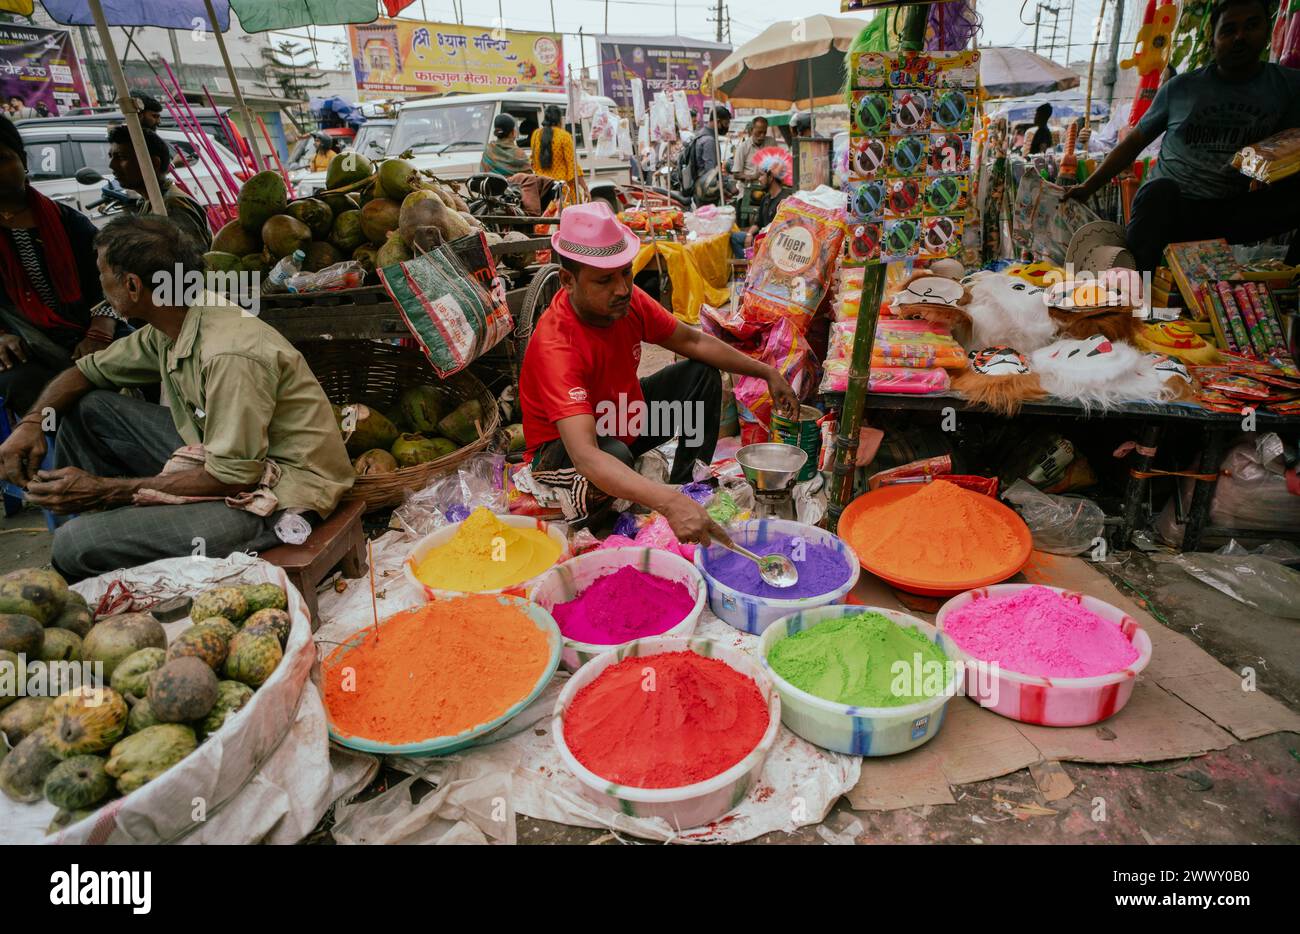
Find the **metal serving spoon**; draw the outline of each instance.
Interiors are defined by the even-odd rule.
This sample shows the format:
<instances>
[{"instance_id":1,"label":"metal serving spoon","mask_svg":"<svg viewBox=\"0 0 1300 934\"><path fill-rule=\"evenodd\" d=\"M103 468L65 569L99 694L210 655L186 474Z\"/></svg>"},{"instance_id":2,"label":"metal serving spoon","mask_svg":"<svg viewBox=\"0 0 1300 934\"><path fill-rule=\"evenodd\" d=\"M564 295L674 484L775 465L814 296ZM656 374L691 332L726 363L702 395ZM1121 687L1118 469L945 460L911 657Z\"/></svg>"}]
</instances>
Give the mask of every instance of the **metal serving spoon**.
<instances>
[{"instance_id":1,"label":"metal serving spoon","mask_svg":"<svg viewBox=\"0 0 1300 934\"><path fill-rule=\"evenodd\" d=\"M759 569L762 580L771 586L784 589L792 586L798 582L798 572L792 562L783 555L777 554L760 556L737 544L729 538L716 539L722 546L755 562Z\"/></svg>"}]
</instances>

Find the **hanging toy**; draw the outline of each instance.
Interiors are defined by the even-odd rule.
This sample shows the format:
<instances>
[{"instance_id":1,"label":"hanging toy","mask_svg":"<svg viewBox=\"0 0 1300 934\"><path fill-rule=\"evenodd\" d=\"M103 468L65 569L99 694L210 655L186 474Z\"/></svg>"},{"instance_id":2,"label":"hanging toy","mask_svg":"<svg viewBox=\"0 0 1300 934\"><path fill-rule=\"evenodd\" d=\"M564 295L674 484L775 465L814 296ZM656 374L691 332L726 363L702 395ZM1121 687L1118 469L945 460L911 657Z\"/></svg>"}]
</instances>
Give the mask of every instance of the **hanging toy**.
<instances>
[{"instance_id":1,"label":"hanging toy","mask_svg":"<svg viewBox=\"0 0 1300 934\"><path fill-rule=\"evenodd\" d=\"M1038 376L1032 372L1029 359L1019 351L1007 346L997 346L969 352L969 367L953 378L951 386L962 393L972 404L1005 417L1015 416L1024 402L1042 398L1047 395Z\"/></svg>"},{"instance_id":2,"label":"hanging toy","mask_svg":"<svg viewBox=\"0 0 1300 934\"><path fill-rule=\"evenodd\" d=\"M1149 108L1159 87L1162 73L1169 61L1171 49L1171 38L1177 15L1177 7L1172 3L1165 3L1157 9L1155 0L1148 0L1142 27L1138 30L1133 56L1120 62L1121 68L1136 68L1139 75L1138 94L1134 99L1128 122L1130 126L1135 126Z\"/></svg>"}]
</instances>

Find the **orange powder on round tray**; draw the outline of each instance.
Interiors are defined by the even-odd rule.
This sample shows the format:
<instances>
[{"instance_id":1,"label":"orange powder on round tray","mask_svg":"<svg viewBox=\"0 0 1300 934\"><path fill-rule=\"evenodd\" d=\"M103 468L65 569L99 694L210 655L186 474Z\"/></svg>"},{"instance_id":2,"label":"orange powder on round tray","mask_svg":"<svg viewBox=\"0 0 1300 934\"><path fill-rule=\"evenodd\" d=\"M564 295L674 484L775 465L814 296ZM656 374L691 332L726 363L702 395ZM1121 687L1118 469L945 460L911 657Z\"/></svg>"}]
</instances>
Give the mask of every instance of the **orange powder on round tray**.
<instances>
[{"instance_id":1,"label":"orange powder on round tray","mask_svg":"<svg viewBox=\"0 0 1300 934\"><path fill-rule=\"evenodd\" d=\"M1006 569L1009 559L1021 547L1019 538L994 499L940 479L919 487L913 493L863 514L855 525L853 545L863 563L891 578L938 583L968 581L991 577Z\"/></svg>"},{"instance_id":2,"label":"orange powder on round tray","mask_svg":"<svg viewBox=\"0 0 1300 934\"><path fill-rule=\"evenodd\" d=\"M529 694L548 665L550 652L547 635L521 610L492 596L471 595L451 600L440 600L394 615L380 624L378 635L371 629L354 648L338 647L322 664L325 700L331 722L339 733L391 744L411 743L456 734L496 718Z\"/></svg>"}]
</instances>

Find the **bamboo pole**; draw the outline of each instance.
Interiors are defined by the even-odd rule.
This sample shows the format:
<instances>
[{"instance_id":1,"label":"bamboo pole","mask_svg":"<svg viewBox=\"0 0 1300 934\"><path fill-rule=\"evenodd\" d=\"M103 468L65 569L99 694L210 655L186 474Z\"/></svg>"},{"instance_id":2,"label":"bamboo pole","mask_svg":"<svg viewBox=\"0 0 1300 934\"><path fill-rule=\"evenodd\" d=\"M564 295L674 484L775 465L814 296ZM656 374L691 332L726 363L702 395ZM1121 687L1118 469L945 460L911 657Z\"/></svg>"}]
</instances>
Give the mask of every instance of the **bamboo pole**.
<instances>
[{"instance_id":1,"label":"bamboo pole","mask_svg":"<svg viewBox=\"0 0 1300 934\"><path fill-rule=\"evenodd\" d=\"M247 138L255 169L263 168L268 170L271 166L269 159L262 156L257 138L257 126L252 117L251 112L244 98L226 47L222 32L217 22L212 0L204 0L207 15L223 61L237 106L244 118L247 128Z\"/></svg>"},{"instance_id":2,"label":"bamboo pole","mask_svg":"<svg viewBox=\"0 0 1300 934\"><path fill-rule=\"evenodd\" d=\"M877 323L886 277L886 264L878 262L865 268L856 329L851 352L849 378L841 411L833 458L831 486L828 498L827 528L835 533L841 514L853 497L856 456L869 386L870 367ZM909 7L900 46L902 51L921 51L930 4Z\"/></svg>"},{"instance_id":3,"label":"bamboo pole","mask_svg":"<svg viewBox=\"0 0 1300 934\"><path fill-rule=\"evenodd\" d=\"M1094 31L1094 36L1088 72L1085 102L1085 126L1090 128L1091 116L1091 107L1093 91L1096 59L1102 32L1102 25L1105 13L1107 0L1101 0Z\"/></svg>"},{"instance_id":4,"label":"bamboo pole","mask_svg":"<svg viewBox=\"0 0 1300 934\"><path fill-rule=\"evenodd\" d=\"M138 114L140 104L130 96L123 71L111 38L100 0L88 0L99 38L104 48L111 76L117 95L119 107L125 118L137 161L141 168L150 206L153 213L160 216L166 216L166 210L157 174L151 170L153 164L146 144Z\"/></svg>"}]
</instances>

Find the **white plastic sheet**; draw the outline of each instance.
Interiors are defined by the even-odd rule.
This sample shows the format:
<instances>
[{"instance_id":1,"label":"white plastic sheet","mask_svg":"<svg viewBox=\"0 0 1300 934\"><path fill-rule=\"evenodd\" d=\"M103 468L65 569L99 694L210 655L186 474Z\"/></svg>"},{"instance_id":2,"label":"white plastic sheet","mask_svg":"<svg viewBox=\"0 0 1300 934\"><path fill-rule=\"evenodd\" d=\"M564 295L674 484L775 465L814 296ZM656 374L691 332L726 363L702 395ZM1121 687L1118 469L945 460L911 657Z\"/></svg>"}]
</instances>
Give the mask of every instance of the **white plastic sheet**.
<instances>
[{"instance_id":1,"label":"white plastic sheet","mask_svg":"<svg viewBox=\"0 0 1300 934\"><path fill-rule=\"evenodd\" d=\"M350 820L344 828L349 840L448 842L444 835L454 833L453 839L509 842L505 833L491 833L496 823L466 815L501 806L493 800L505 794L510 812L580 827L601 828L661 842L743 842L774 831L788 831L821 821L837 799L857 783L862 759L829 752L809 744L782 727L755 791L723 821L679 833L662 820L629 817L592 803L582 795L580 782L564 768L549 731L551 714L566 676L562 671L534 702L484 745L456 754L454 770L443 760L389 758L385 764L438 779L444 773L457 789L442 802L413 805L407 790L385 792L389 799L369 809L343 808L341 813ZM316 635L321 656L373 621L368 581L354 580L340 593L327 593L321 597L320 613L324 623ZM374 542L379 618L422 602L420 591L406 580L400 566L412 543L399 532L390 532ZM759 638L734 629L711 614L706 605L697 632L753 654ZM432 823L432 832L418 827L420 820Z\"/></svg>"},{"instance_id":2,"label":"white plastic sheet","mask_svg":"<svg viewBox=\"0 0 1300 934\"><path fill-rule=\"evenodd\" d=\"M111 801L91 817L48 838L44 832L57 810L45 801L22 805L0 795L0 843L217 843L295 843L315 827L332 801L347 789L331 774L323 701L308 677L314 658L308 610L282 570L243 553L223 559L187 558L166 559L82 582L73 588L94 605L113 580L120 580L133 591L163 599L196 593L212 586L269 582L286 588L293 625L282 663L246 706L187 758L131 795ZM355 761L339 777L356 780L369 763ZM164 625L170 639L192 624L187 619Z\"/></svg>"}]
</instances>

